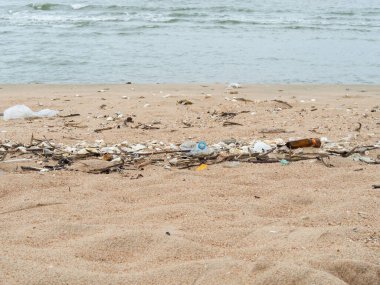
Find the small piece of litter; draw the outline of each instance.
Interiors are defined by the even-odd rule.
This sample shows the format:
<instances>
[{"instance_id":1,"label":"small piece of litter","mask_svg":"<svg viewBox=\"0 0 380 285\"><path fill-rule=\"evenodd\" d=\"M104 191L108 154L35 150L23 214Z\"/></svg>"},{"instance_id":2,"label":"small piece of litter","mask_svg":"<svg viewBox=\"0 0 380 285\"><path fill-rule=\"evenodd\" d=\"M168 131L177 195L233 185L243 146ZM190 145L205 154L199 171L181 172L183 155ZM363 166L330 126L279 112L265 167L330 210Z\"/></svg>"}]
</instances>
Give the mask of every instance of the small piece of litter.
<instances>
[{"instance_id":1,"label":"small piece of litter","mask_svg":"<svg viewBox=\"0 0 380 285\"><path fill-rule=\"evenodd\" d=\"M254 145L253 146L252 151L255 153L264 153L272 149L272 147L265 143L261 141L256 141Z\"/></svg>"},{"instance_id":2,"label":"small piece of litter","mask_svg":"<svg viewBox=\"0 0 380 285\"><path fill-rule=\"evenodd\" d=\"M193 102L186 99L181 99L183 100L178 100L177 103L181 105L192 105L193 103Z\"/></svg>"},{"instance_id":3,"label":"small piece of litter","mask_svg":"<svg viewBox=\"0 0 380 285\"><path fill-rule=\"evenodd\" d=\"M52 117L56 116L59 112L55 110L45 109L42 110L37 112L32 111L30 108L24 105L16 105L14 106L9 108L4 111L3 120L7 121L9 120L26 118L45 117Z\"/></svg>"},{"instance_id":4,"label":"small piece of litter","mask_svg":"<svg viewBox=\"0 0 380 285\"><path fill-rule=\"evenodd\" d=\"M207 164L202 164L196 168L196 171L202 171L207 169L208 168Z\"/></svg>"},{"instance_id":5,"label":"small piece of litter","mask_svg":"<svg viewBox=\"0 0 380 285\"><path fill-rule=\"evenodd\" d=\"M285 166L289 164L289 161L285 159L281 159L283 160L280 160L280 164L283 166Z\"/></svg>"},{"instance_id":6,"label":"small piece of litter","mask_svg":"<svg viewBox=\"0 0 380 285\"><path fill-rule=\"evenodd\" d=\"M241 84L237 83L230 83L228 86L228 87L233 88L241 88L242 87Z\"/></svg>"}]
</instances>

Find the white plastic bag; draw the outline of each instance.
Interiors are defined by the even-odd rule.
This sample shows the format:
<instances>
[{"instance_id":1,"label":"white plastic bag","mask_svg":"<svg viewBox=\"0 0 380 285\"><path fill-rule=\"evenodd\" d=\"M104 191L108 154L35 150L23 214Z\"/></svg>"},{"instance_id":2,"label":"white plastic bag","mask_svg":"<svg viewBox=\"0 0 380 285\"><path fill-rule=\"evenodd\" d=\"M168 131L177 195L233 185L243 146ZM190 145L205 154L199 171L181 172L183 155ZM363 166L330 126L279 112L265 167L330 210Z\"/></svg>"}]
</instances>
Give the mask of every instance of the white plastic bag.
<instances>
[{"instance_id":1,"label":"white plastic bag","mask_svg":"<svg viewBox=\"0 0 380 285\"><path fill-rule=\"evenodd\" d=\"M56 116L59 112L55 110L45 109L42 110L37 112L33 112L30 108L24 105L16 105L14 106L9 108L4 111L3 118L6 121L16 119L40 117L51 117Z\"/></svg>"},{"instance_id":2,"label":"white plastic bag","mask_svg":"<svg viewBox=\"0 0 380 285\"><path fill-rule=\"evenodd\" d=\"M264 153L272 149L273 148L269 145L261 141L256 141L252 147L251 145L251 151L255 153Z\"/></svg>"}]
</instances>

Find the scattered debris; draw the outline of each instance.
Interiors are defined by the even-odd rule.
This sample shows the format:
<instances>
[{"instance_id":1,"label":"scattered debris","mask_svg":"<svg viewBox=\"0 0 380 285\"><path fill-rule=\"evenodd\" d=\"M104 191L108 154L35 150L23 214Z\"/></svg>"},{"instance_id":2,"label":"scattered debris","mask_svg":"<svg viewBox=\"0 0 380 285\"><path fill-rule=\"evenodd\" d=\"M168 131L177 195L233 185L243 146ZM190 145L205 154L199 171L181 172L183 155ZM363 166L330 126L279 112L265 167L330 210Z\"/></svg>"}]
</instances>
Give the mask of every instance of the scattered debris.
<instances>
[{"instance_id":1,"label":"scattered debris","mask_svg":"<svg viewBox=\"0 0 380 285\"><path fill-rule=\"evenodd\" d=\"M182 120L182 124L186 127L183 128L189 128L194 126L190 123Z\"/></svg>"},{"instance_id":2,"label":"scattered debris","mask_svg":"<svg viewBox=\"0 0 380 285\"><path fill-rule=\"evenodd\" d=\"M248 102L255 102L253 101L252 100L241 97L233 97L233 100L239 101L247 103Z\"/></svg>"},{"instance_id":3,"label":"scattered debris","mask_svg":"<svg viewBox=\"0 0 380 285\"><path fill-rule=\"evenodd\" d=\"M155 126L152 124L148 124L138 123L137 125L133 126L130 127L134 129L138 129L149 130L160 129L160 128Z\"/></svg>"},{"instance_id":4,"label":"scattered debris","mask_svg":"<svg viewBox=\"0 0 380 285\"><path fill-rule=\"evenodd\" d=\"M289 108L293 108L294 107L290 104L282 100L275 99L272 101L283 104L284 105Z\"/></svg>"},{"instance_id":5,"label":"scattered debris","mask_svg":"<svg viewBox=\"0 0 380 285\"><path fill-rule=\"evenodd\" d=\"M242 124L235 122L229 121L225 121L224 123L223 121L223 126L234 126L232 125L240 126L244 126Z\"/></svg>"},{"instance_id":6,"label":"scattered debris","mask_svg":"<svg viewBox=\"0 0 380 285\"><path fill-rule=\"evenodd\" d=\"M124 121L124 125L127 126L129 122L130 123L134 123L134 121L132 117L127 117Z\"/></svg>"},{"instance_id":7,"label":"scattered debris","mask_svg":"<svg viewBox=\"0 0 380 285\"><path fill-rule=\"evenodd\" d=\"M285 133L294 133L294 131L287 131L284 129L275 128L271 129L265 129L267 128L260 130L260 133L267 134Z\"/></svg>"},{"instance_id":8,"label":"scattered debris","mask_svg":"<svg viewBox=\"0 0 380 285\"><path fill-rule=\"evenodd\" d=\"M66 115L60 115L59 117L63 118L67 118L72 117L80 116L80 114L76 113L72 114Z\"/></svg>"},{"instance_id":9,"label":"scattered debris","mask_svg":"<svg viewBox=\"0 0 380 285\"><path fill-rule=\"evenodd\" d=\"M94 130L94 132L98 133L106 130L110 130L114 128L110 127L106 127L104 128L99 128Z\"/></svg>"},{"instance_id":10,"label":"scattered debris","mask_svg":"<svg viewBox=\"0 0 380 285\"><path fill-rule=\"evenodd\" d=\"M217 120L231 119L240 114L249 113L250 111L231 112L220 112L214 111L211 113L211 117ZM209 111L208 113L210 113Z\"/></svg>"},{"instance_id":11,"label":"scattered debris","mask_svg":"<svg viewBox=\"0 0 380 285\"><path fill-rule=\"evenodd\" d=\"M373 187L371 188L376 189L380 189L380 184L375 185L377 184L371 186Z\"/></svg>"},{"instance_id":12,"label":"scattered debris","mask_svg":"<svg viewBox=\"0 0 380 285\"><path fill-rule=\"evenodd\" d=\"M356 129L355 127L355 131L360 132L360 131L362 127L362 125L359 121L358 124L359 125Z\"/></svg>"},{"instance_id":13,"label":"scattered debris","mask_svg":"<svg viewBox=\"0 0 380 285\"><path fill-rule=\"evenodd\" d=\"M86 128L89 126L85 125L81 125L81 123L79 122L75 122L71 121L69 122L65 122L64 125L66 127L84 128Z\"/></svg>"},{"instance_id":14,"label":"scattered debris","mask_svg":"<svg viewBox=\"0 0 380 285\"><path fill-rule=\"evenodd\" d=\"M184 105L192 105L193 103L193 102L186 99L181 99L183 100L179 100L178 99L177 104Z\"/></svg>"}]
</instances>

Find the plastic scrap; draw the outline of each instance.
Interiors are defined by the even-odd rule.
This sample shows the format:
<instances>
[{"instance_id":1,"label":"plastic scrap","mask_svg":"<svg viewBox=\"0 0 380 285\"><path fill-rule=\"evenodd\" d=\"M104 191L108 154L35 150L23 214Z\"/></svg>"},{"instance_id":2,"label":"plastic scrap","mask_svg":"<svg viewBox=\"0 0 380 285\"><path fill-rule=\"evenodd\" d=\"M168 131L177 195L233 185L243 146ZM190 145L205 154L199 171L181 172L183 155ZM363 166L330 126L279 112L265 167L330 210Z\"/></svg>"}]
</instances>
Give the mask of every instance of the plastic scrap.
<instances>
[{"instance_id":1,"label":"plastic scrap","mask_svg":"<svg viewBox=\"0 0 380 285\"><path fill-rule=\"evenodd\" d=\"M200 171L207 170L208 167L207 164L202 164L196 168L196 171Z\"/></svg>"},{"instance_id":2,"label":"plastic scrap","mask_svg":"<svg viewBox=\"0 0 380 285\"><path fill-rule=\"evenodd\" d=\"M257 153L263 153L268 151L272 149L273 148L269 145L261 141L256 141L251 149L252 152Z\"/></svg>"},{"instance_id":3,"label":"plastic scrap","mask_svg":"<svg viewBox=\"0 0 380 285\"><path fill-rule=\"evenodd\" d=\"M197 143L193 141L185 141L185 142L181 144L179 148L183 151L188 153L190 156L199 157L204 157L210 155L214 152L214 149L207 146L206 142L202 141L201 141Z\"/></svg>"},{"instance_id":4,"label":"plastic scrap","mask_svg":"<svg viewBox=\"0 0 380 285\"><path fill-rule=\"evenodd\" d=\"M241 88L242 87L241 84L237 83L231 83L227 86L230 88Z\"/></svg>"},{"instance_id":5,"label":"plastic scrap","mask_svg":"<svg viewBox=\"0 0 380 285\"><path fill-rule=\"evenodd\" d=\"M289 161L285 159L281 159L283 160L280 160L280 164L283 166L285 166L289 164Z\"/></svg>"},{"instance_id":6,"label":"plastic scrap","mask_svg":"<svg viewBox=\"0 0 380 285\"><path fill-rule=\"evenodd\" d=\"M56 116L59 112L59 111L47 109L44 109L37 112L32 111L30 108L24 105L16 105L14 106L9 108L4 111L3 120L8 121L8 120L19 119L31 118L40 117L52 117Z\"/></svg>"}]
</instances>

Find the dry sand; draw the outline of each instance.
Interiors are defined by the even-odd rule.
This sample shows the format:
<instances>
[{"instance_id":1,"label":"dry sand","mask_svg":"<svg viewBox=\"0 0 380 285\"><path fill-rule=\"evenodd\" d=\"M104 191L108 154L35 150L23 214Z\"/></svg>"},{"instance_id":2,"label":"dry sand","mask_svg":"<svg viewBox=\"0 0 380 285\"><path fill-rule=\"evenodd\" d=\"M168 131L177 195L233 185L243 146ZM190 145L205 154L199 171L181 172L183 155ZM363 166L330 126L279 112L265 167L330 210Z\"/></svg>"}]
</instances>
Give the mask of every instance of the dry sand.
<instances>
[{"instance_id":1,"label":"dry sand","mask_svg":"<svg viewBox=\"0 0 380 285\"><path fill-rule=\"evenodd\" d=\"M371 188L371 184L380 184L379 166L356 162L343 158L334 158L331 162L336 167L328 168L318 162L296 162L287 166L242 164L235 168L226 168L221 165L210 166L207 171L181 170L150 166L141 172L127 171L128 176L116 173L99 175L65 171L43 173L23 172L15 168L23 164L0 163L0 284L380 284L380 191ZM109 144L123 141L142 142L154 139L167 142L181 142L190 137L215 142L231 137L250 140L255 138L326 137L337 140L351 135L358 144L372 144L380 138L380 86L249 85L237 90L239 94L232 94L222 85L105 85L0 85L0 110L22 102L35 110L49 108L62 110L61 114L80 113L79 117L0 122L0 140L10 139L26 143L32 135L70 144L76 144L75 138L90 141L103 138ZM148 124L159 120L159 130L132 129L117 122L110 122L93 116L111 115L119 111L126 115L135 115L134 121ZM243 125L225 127L210 115L215 111L250 111L230 119ZM263 128L283 128L290 133L260 134ZM176 105L179 99L189 99L195 104L187 106ZM80 123L84 128L64 127L71 120ZM107 126L115 128L95 134L94 129ZM254 102L230 101L234 96L249 99ZM286 101L294 107L289 108L273 99ZM129 177L141 173L143 177L134 181ZM362 125L361 131L355 131L359 121ZM193 126L186 129L183 121Z\"/></svg>"}]
</instances>

